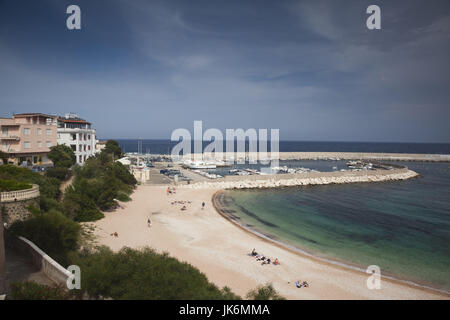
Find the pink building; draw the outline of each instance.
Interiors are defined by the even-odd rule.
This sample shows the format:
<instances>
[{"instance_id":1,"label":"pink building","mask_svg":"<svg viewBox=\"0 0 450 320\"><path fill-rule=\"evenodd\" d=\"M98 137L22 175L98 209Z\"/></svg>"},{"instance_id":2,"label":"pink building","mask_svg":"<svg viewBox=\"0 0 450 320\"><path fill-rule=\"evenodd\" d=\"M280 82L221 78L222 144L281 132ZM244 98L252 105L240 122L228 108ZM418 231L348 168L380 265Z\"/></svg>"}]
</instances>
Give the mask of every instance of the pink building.
<instances>
[{"instance_id":1,"label":"pink building","mask_svg":"<svg viewBox=\"0 0 450 320\"><path fill-rule=\"evenodd\" d=\"M45 165L52 163L47 157L50 147L57 145L57 133L58 125L57 116L48 115L39 113L24 113L14 115L13 118L0 118L0 139L1 143L0 150L9 155L9 163L17 165Z\"/></svg>"}]
</instances>

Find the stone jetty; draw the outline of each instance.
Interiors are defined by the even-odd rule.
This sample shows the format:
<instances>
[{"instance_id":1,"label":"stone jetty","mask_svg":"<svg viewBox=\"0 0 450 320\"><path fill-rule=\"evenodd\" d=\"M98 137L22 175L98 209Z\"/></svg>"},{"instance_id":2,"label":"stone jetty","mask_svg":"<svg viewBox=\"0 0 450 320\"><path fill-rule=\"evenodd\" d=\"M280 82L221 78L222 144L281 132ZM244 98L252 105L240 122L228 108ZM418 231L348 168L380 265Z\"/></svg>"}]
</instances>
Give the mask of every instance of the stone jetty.
<instances>
[{"instance_id":1,"label":"stone jetty","mask_svg":"<svg viewBox=\"0 0 450 320\"><path fill-rule=\"evenodd\" d=\"M356 171L334 172L313 172L294 174L259 175L243 176L229 176L209 182L207 181L179 186L183 188L202 189L206 188L223 189L240 189L263 188L272 188L294 186L321 185L334 184L357 183L380 182L404 180L416 177L419 174L407 168L401 168L390 170L370 170Z\"/></svg>"}]
</instances>

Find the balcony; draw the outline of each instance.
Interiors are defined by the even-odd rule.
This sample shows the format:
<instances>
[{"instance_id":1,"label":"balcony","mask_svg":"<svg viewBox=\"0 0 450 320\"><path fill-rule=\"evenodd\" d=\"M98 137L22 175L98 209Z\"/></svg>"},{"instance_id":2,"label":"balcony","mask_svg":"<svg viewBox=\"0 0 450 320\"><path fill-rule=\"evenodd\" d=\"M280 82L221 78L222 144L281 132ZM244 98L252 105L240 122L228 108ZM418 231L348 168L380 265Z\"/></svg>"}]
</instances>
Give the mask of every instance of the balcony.
<instances>
[{"instance_id":1,"label":"balcony","mask_svg":"<svg viewBox=\"0 0 450 320\"><path fill-rule=\"evenodd\" d=\"M0 140L14 140L19 141L20 139L20 137L16 135L2 134L0 134Z\"/></svg>"}]
</instances>

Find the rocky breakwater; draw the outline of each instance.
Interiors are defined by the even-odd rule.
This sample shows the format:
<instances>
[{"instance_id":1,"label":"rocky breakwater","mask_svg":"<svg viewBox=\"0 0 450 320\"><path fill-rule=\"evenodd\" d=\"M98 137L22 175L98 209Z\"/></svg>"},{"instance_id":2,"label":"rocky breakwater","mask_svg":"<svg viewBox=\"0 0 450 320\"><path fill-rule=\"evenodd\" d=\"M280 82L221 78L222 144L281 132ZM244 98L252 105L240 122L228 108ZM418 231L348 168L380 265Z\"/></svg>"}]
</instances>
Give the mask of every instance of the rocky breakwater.
<instances>
[{"instance_id":1,"label":"rocky breakwater","mask_svg":"<svg viewBox=\"0 0 450 320\"><path fill-rule=\"evenodd\" d=\"M243 176L229 176L210 182L202 182L180 186L184 188L201 189L207 188L222 189L239 189L262 188L270 188L294 186L321 185L333 184L356 183L379 182L405 180L416 177L419 174L406 168L389 170L369 170L353 172L318 172L294 174L261 175Z\"/></svg>"}]
</instances>

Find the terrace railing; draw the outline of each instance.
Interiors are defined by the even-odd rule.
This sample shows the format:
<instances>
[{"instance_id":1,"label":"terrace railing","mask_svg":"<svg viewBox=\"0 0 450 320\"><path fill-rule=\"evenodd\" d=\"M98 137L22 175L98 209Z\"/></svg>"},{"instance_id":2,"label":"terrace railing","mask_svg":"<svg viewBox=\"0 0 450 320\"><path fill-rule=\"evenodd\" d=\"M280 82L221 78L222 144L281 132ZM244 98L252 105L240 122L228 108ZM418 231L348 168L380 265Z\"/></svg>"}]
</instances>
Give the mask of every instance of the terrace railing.
<instances>
[{"instance_id":1,"label":"terrace railing","mask_svg":"<svg viewBox=\"0 0 450 320\"><path fill-rule=\"evenodd\" d=\"M36 198L40 196L39 187L39 186L34 184L33 183L32 188L23 190L12 191L8 192L1 192L0 195L0 202L4 203L7 202L21 201Z\"/></svg>"}]
</instances>

